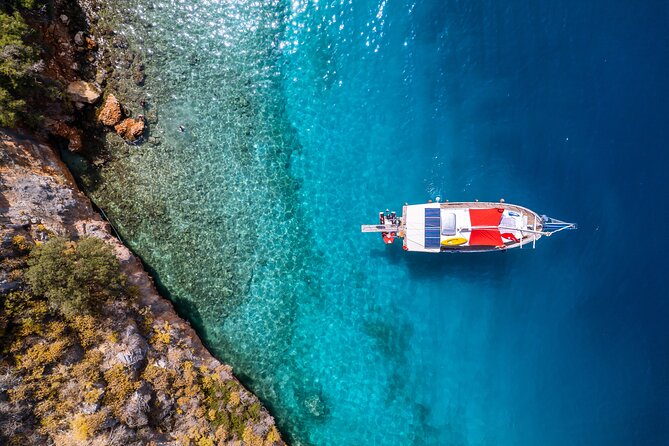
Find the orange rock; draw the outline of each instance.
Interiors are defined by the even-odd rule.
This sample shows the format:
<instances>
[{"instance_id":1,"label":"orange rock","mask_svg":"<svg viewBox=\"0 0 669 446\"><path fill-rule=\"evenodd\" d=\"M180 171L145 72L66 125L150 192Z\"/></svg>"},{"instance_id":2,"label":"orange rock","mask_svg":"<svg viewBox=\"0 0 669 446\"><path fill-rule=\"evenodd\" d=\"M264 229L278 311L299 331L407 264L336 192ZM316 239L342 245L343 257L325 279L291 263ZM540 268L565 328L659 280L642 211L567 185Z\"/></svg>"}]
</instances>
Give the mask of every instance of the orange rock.
<instances>
[{"instance_id":1,"label":"orange rock","mask_svg":"<svg viewBox=\"0 0 669 446\"><path fill-rule=\"evenodd\" d=\"M143 117L138 118L127 118L122 121L114 127L116 132L122 137L128 141L135 141L139 139L143 134L145 129L145 123Z\"/></svg>"},{"instance_id":2,"label":"orange rock","mask_svg":"<svg viewBox=\"0 0 669 446\"><path fill-rule=\"evenodd\" d=\"M98 121L107 126L114 126L120 122L122 118L122 110L119 102L113 94L109 94L106 98L104 103L99 112L98 117Z\"/></svg>"},{"instance_id":3,"label":"orange rock","mask_svg":"<svg viewBox=\"0 0 669 446\"><path fill-rule=\"evenodd\" d=\"M92 50L96 49L97 47L97 43L90 37L85 37L85 40L87 49Z\"/></svg>"},{"instance_id":4,"label":"orange rock","mask_svg":"<svg viewBox=\"0 0 669 446\"><path fill-rule=\"evenodd\" d=\"M73 152L78 152L83 149L82 136L81 130L70 126L61 121L49 120L47 122L47 127L52 134L68 140L68 149Z\"/></svg>"}]
</instances>

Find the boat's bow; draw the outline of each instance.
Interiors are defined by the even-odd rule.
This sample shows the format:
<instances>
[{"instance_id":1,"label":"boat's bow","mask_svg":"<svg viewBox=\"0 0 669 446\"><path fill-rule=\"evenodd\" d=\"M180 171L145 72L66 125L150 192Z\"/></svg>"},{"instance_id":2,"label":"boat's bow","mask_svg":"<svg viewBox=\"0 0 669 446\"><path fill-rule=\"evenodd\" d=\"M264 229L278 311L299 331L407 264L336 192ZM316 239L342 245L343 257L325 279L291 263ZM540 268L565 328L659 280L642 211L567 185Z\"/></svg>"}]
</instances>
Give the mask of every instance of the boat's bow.
<instances>
[{"instance_id":1,"label":"boat's bow","mask_svg":"<svg viewBox=\"0 0 669 446\"><path fill-rule=\"evenodd\" d=\"M559 232L563 230L569 230L578 229L578 224L574 223L565 222L554 218L549 217L546 215L541 215L544 235L549 236L555 233Z\"/></svg>"}]
</instances>

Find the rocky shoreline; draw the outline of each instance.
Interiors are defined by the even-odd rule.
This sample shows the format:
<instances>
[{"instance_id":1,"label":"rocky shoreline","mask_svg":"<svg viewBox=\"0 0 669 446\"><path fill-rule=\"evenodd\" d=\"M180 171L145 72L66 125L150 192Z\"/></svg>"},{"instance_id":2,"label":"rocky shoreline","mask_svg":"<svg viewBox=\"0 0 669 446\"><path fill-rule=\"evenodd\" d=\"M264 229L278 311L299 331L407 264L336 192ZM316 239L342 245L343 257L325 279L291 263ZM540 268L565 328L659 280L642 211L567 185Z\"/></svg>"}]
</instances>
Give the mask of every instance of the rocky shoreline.
<instances>
[{"instance_id":1,"label":"rocky shoreline","mask_svg":"<svg viewBox=\"0 0 669 446\"><path fill-rule=\"evenodd\" d=\"M54 90L58 90L58 100L47 97L40 98L33 108L39 108L44 122L37 128L21 128L26 133L33 133L35 137L84 156L89 161L98 164L104 159L104 146L108 139L105 133L112 131L121 137L113 144L129 143L136 145L149 141L149 124L156 121L155 113L151 110L142 88L145 79L144 66L141 56L129 49L127 40L101 21L98 13L105 5L92 0L54 0L51 20L45 19L44 14L27 14L27 22L38 36L38 40L43 47L40 70L41 83ZM156 138L151 138L149 142L156 143Z\"/></svg>"},{"instance_id":2,"label":"rocky shoreline","mask_svg":"<svg viewBox=\"0 0 669 446\"><path fill-rule=\"evenodd\" d=\"M57 154L58 144L81 154L93 164L105 163L100 141L111 130L120 137L115 143L142 143L147 137L152 114L134 113L138 105L145 111L146 103L135 89L144 83L144 69L140 57L130 52L123 38L100 24L95 2L54 1L55 17L50 23L31 23L52 49L53 57L47 59L45 74L62 86L72 108L50 104L42 128L29 138L5 131L0 132L0 228L3 242L0 296L21 290L22 251L15 240L35 245L43 243L53 233L75 239L90 236L100 238L113 247L125 274L136 293L136 301L119 309L108 309L119 319L109 322L108 332L120 340L100 340L85 350L102 352L108 360L99 369L105 375L116 366L131 369L135 362L128 363L126 358L140 355L140 364L131 374L136 390L128 395L127 412L105 413L105 422L86 435L76 435L77 408L62 414L59 424L45 428L41 415L13 401L14 391L27 383L26 376L3 363L5 379L0 385L0 410L9 421L17 413L34 420L34 428L14 426L16 438L57 444L195 444L204 446L216 444L277 446L283 444L272 417L234 377L229 366L223 365L208 352L193 329L177 315L171 303L157 293L153 282L138 259L112 234L110 225L93 210L90 200L79 190L72 176ZM151 365L167 370L174 388L163 389L146 374ZM218 386L216 408L211 405L212 396L205 384L212 381ZM191 386L176 384L183 374L191 377ZM103 411L101 406L80 416L90 418ZM40 345L42 333L24 347ZM116 438L114 432L122 428L124 434ZM137 327L150 320L144 331ZM46 370L60 366L51 362ZM13 428L0 423L5 431Z\"/></svg>"}]
</instances>

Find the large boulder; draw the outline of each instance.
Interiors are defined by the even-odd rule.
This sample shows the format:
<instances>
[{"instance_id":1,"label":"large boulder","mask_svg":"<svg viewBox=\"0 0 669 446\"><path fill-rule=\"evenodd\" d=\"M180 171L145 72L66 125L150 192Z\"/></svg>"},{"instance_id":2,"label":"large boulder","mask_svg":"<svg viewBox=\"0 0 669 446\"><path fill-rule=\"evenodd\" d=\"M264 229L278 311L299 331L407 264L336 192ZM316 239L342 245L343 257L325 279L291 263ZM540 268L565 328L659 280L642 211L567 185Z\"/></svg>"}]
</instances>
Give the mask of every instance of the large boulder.
<instances>
[{"instance_id":1,"label":"large boulder","mask_svg":"<svg viewBox=\"0 0 669 446\"><path fill-rule=\"evenodd\" d=\"M103 125L110 126L114 126L120 122L122 118L122 111L120 103L117 99L113 94L109 94L106 98L104 103L98 115L98 119Z\"/></svg>"},{"instance_id":2,"label":"large boulder","mask_svg":"<svg viewBox=\"0 0 669 446\"><path fill-rule=\"evenodd\" d=\"M73 101L91 104L97 102L101 95L101 91L93 84L83 81L74 81L69 84L67 88L67 93Z\"/></svg>"},{"instance_id":3,"label":"large boulder","mask_svg":"<svg viewBox=\"0 0 669 446\"><path fill-rule=\"evenodd\" d=\"M135 141L139 139L143 134L145 129L145 122L142 116L137 118L127 118L122 121L114 127L116 132L127 141Z\"/></svg>"},{"instance_id":4,"label":"large boulder","mask_svg":"<svg viewBox=\"0 0 669 446\"><path fill-rule=\"evenodd\" d=\"M119 345L122 349L117 353L116 358L123 364L131 370L140 371L145 362L147 352L149 349L147 342L140 334L136 326L134 324L127 326Z\"/></svg>"}]
</instances>

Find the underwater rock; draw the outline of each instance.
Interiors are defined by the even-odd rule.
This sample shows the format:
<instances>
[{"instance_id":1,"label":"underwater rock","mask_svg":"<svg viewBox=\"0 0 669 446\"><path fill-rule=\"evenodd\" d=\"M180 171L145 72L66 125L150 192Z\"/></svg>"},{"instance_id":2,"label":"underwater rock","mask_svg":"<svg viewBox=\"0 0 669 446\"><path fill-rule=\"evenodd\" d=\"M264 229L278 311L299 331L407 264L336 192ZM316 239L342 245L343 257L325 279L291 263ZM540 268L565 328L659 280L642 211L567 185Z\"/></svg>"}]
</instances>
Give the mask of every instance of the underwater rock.
<instances>
[{"instance_id":1,"label":"underwater rock","mask_svg":"<svg viewBox=\"0 0 669 446\"><path fill-rule=\"evenodd\" d=\"M74 81L69 84L67 88L67 93L73 101L91 104L97 102L101 95L100 89L91 83L83 81Z\"/></svg>"},{"instance_id":2,"label":"underwater rock","mask_svg":"<svg viewBox=\"0 0 669 446\"><path fill-rule=\"evenodd\" d=\"M327 413L327 409L323 400L319 395L315 394L305 399L304 404L307 409L309 413L316 417L321 417Z\"/></svg>"},{"instance_id":3,"label":"underwater rock","mask_svg":"<svg viewBox=\"0 0 669 446\"><path fill-rule=\"evenodd\" d=\"M143 117L137 118L127 118L122 121L114 127L115 131L122 137L126 140L131 142L137 140L143 135L145 128L145 123Z\"/></svg>"},{"instance_id":4,"label":"underwater rock","mask_svg":"<svg viewBox=\"0 0 669 446\"><path fill-rule=\"evenodd\" d=\"M144 65L142 64L137 64L139 65L135 65L132 76L134 81L136 85L141 86L143 85L146 77L144 71Z\"/></svg>"},{"instance_id":5,"label":"underwater rock","mask_svg":"<svg viewBox=\"0 0 669 446\"><path fill-rule=\"evenodd\" d=\"M89 37L85 37L86 47L89 50L95 50L97 47L97 43L93 38Z\"/></svg>"},{"instance_id":6,"label":"underwater rock","mask_svg":"<svg viewBox=\"0 0 669 446\"><path fill-rule=\"evenodd\" d=\"M105 69L101 68L96 73L95 78L95 82L98 84L102 85L106 80L107 76L107 72Z\"/></svg>"},{"instance_id":7,"label":"underwater rock","mask_svg":"<svg viewBox=\"0 0 669 446\"><path fill-rule=\"evenodd\" d=\"M104 102L98 115L98 121L107 126L114 126L120 122L123 116L123 114L120 103L117 99L113 94L109 94L106 98Z\"/></svg>"}]
</instances>

